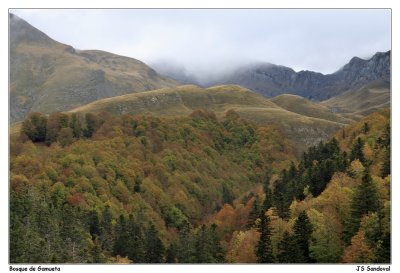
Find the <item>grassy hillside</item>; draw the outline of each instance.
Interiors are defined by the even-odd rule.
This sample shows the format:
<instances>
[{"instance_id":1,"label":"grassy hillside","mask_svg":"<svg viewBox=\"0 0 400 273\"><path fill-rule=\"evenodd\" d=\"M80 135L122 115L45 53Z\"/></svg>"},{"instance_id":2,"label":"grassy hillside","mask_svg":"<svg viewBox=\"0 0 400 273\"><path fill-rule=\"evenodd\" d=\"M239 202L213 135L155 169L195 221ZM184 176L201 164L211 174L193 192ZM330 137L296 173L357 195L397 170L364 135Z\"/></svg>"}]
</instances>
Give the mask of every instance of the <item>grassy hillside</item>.
<instances>
[{"instance_id":1,"label":"grassy hillside","mask_svg":"<svg viewBox=\"0 0 400 273\"><path fill-rule=\"evenodd\" d=\"M271 101L242 87L234 85L217 86L205 89L192 85L186 85L173 88L167 88L134 94L130 94L101 100L70 110L75 113L102 112L104 111L115 114L149 114L157 116L185 116L197 109L202 109L214 112L219 117L223 117L228 110L232 109L241 116L258 124L274 124L281 128L290 139L296 142L298 147L304 148L326 139L349 121L332 113L323 112L327 118L321 117L320 118L304 115L283 108ZM317 106L309 102L305 101L304 106L300 106L303 113L311 113Z\"/></svg>"},{"instance_id":2,"label":"grassy hillside","mask_svg":"<svg viewBox=\"0 0 400 273\"><path fill-rule=\"evenodd\" d=\"M353 122L353 120L345 118L337 114L332 113L331 109L319 103L313 102L304 98L300 96L289 94L285 94L277 96L271 99L272 102L285 109L292 112L309 117L311 117L343 123L349 123Z\"/></svg>"},{"instance_id":3,"label":"grassy hillside","mask_svg":"<svg viewBox=\"0 0 400 273\"><path fill-rule=\"evenodd\" d=\"M67 110L98 99L165 87L177 86L177 82L160 75L145 64L135 59L121 56L106 52L94 50L76 50L70 46L57 42L11 13L10 19L10 117L12 122L21 120L30 112L34 111L48 113Z\"/></svg>"},{"instance_id":4,"label":"grassy hillside","mask_svg":"<svg viewBox=\"0 0 400 273\"><path fill-rule=\"evenodd\" d=\"M390 107L390 100L391 96L390 91L390 83L381 81L377 81L357 89L353 89L346 92L338 96L322 102L321 104L329 108L338 113L341 113L350 117L359 119L379 109Z\"/></svg>"}]
</instances>

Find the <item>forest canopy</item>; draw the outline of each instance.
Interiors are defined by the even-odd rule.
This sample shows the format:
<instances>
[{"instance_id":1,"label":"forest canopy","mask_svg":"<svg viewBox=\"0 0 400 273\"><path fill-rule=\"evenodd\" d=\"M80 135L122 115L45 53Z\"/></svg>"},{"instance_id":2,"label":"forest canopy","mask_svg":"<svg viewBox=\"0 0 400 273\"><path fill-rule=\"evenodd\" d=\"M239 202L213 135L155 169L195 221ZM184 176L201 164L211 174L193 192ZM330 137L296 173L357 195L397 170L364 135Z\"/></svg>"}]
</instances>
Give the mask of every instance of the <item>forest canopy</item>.
<instances>
[{"instance_id":1,"label":"forest canopy","mask_svg":"<svg viewBox=\"0 0 400 273\"><path fill-rule=\"evenodd\" d=\"M233 111L228 111L223 119L219 119L211 112L199 110L184 118L163 118L148 116L116 116L106 113L84 115L63 113L50 114L32 113L23 121L20 135L11 137L10 146L10 262L17 263L223 263L283 263L390 262L390 124L388 111L377 112L354 125L345 128L330 140L310 148L298 159L294 147L278 128L268 124L260 126L245 120Z\"/></svg>"}]
</instances>

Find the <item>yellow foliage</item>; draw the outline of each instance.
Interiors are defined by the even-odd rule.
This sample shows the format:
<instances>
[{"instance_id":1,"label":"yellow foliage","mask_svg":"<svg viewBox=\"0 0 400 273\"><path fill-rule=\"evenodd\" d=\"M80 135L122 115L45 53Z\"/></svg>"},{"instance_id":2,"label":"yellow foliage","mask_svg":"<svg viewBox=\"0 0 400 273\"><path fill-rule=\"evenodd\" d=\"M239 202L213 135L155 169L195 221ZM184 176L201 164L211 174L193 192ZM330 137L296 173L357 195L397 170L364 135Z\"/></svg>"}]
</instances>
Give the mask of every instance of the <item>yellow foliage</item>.
<instances>
[{"instance_id":1,"label":"yellow foliage","mask_svg":"<svg viewBox=\"0 0 400 273\"><path fill-rule=\"evenodd\" d=\"M245 231L235 231L229 244L228 250L226 255L226 259L228 263L257 263L257 258L254 251L259 238L259 233L253 229Z\"/></svg>"},{"instance_id":2,"label":"yellow foliage","mask_svg":"<svg viewBox=\"0 0 400 273\"><path fill-rule=\"evenodd\" d=\"M350 165L350 171L352 171L355 175L357 177L361 177L364 172L365 168L361 162L357 159L353 161L352 161Z\"/></svg>"},{"instance_id":3,"label":"yellow foliage","mask_svg":"<svg viewBox=\"0 0 400 273\"><path fill-rule=\"evenodd\" d=\"M344 263L369 263L373 262L374 258L374 255L372 251L369 247L366 241L364 231L360 230L352 239L351 241L351 245L345 249L345 252L342 259Z\"/></svg>"},{"instance_id":4,"label":"yellow foliage","mask_svg":"<svg viewBox=\"0 0 400 273\"><path fill-rule=\"evenodd\" d=\"M116 256L110 257L109 259L109 263L116 264L128 264L132 263L132 259L131 261L128 257L122 257L118 255Z\"/></svg>"}]
</instances>

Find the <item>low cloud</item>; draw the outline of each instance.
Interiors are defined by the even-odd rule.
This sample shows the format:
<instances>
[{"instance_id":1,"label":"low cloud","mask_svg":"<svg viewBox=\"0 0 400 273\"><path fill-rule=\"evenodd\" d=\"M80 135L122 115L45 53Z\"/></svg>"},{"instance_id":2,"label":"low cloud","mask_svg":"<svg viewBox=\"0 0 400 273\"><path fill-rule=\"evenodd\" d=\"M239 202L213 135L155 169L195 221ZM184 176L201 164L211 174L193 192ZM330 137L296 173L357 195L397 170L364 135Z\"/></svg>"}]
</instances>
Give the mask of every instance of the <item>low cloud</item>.
<instances>
[{"instance_id":1,"label":"low cloud","mask_svg":"<svg viewBox=\"0 0 400 273\"><path fill-rule=\"evenodd\" d=\"M195 75L199 78L208 78L225 73L241 65L253 62L268 62L288 66L296 70L310 70L325 73L331 73L337 70L354 56L367 57L378 51L386 51L390 49L391 41L391 27L390 10L374 10L366 9L354 10L275 10L267 9L233 10L173 10L169 9L161 10L37 10L11 10L16 14L55 39L79 49L100 49L135 58L150 64L168 61L185 69L187 73Z\"/></svg>"}]
</instances>

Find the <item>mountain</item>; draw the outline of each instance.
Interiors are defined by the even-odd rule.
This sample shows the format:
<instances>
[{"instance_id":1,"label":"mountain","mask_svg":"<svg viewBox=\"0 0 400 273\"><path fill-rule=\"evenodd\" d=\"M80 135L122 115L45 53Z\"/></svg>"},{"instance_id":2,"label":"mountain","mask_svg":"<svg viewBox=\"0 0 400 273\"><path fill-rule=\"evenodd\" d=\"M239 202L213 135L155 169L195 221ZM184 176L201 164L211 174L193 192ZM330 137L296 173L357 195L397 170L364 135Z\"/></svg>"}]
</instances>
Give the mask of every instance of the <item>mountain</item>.
<instances>
[{"instance_id":1,"label":"mountain","mask_svg":"<svg viewBox=\"0 0 400 273\"><path fill-rule=\"evenodd\" d=\"M238 84L257 92L267 97L275 96L284 93L296 94L309 99L318 100L324 100L340 94L347 90L367 84L373 81L380 80L390 82L390 51L383 53L377 53L371 58L366 60L356 57L352 58L351 61L338 71L332 74L325 75L320 73L309 71L304 71L296 72L290 68L271 64L260 64L239 69L227 78L222 80L222 83L227 83Z\"/></svg>"},{"instance_id":2,"label":"mountain","mask_svg":"<svg viewBox=\"0 0 400 273\"><path fill-rule=\"evenodd\" d=\"M202 86L201 81L202 80L197 79L196 75L190 72L182 65L177 64L173 61L159 60L160 61L155 61L151 63L150 62L151 67L155 70L160 74L173 79L183 84L192 84L200 86Z\"/></svg>"},{"instance_id":3,"label":"mountain","mask_svg":"<svg viewBox=\"0 0 400 273\"><path fill-rule=\"evenodd\" d=\"M10 13L9 18L10 42L10 122L20 121L30 112L34 111L48 113L59 111L63 111L103 98L166 87L170 87L178 85L176 81L162 76L142 62L135 59L97 50L77 50L70 46L57 42L19 17Z\"/></svg>"},{"instance_id":4,"label":"mountain","mask_svg":"<svg viewBox=\"0 0 400 273\"><path fill-rule=\"evenodd\" d=\"M189 74L182 68L170 68L164 65L159 66L160 72L181 82L199 84L206 87L209 86L225 84L235 84L240 85L258 93L266 97L272 97L287 93L301 96L310 99L318 101L325 100L338 95L350 89L354 89L378 80L390 83L391 51L382 53L378 52L371 58L366 60L356 57L352 58L348 64L344 65L341 69L334 73L325 75L321 73L310 71L304 71L296 72L292 69L284 66L267 63L259 63L243 66L226 75L218 77L210 81L200 81L192 77L188 77Z\"/></svg>"},{"instance_id":5,"label":"mountain","mask_svg":"<svg viewBox=\"0 0 400 273\"><path fill-rule=\"evenodd\" d=\"M340 113L346 116L350 116L354 119L355 118L361 118L377 110L378 109L390 107L390 102L391 96L390 89L390 85L388 82L380 81L376 81L367 85L357 88L349 90L337 96L325 101L321 102L321 105L328 107L335 113Z\"/></svg>"},{"instance_id":6,"label":"mountain","mask_svg":"<svg viewBox=\"0 0 400 273\"><path fill-rule=\"evenodd\" d=\"M223 118L228 110L233 110L242 117L258 124L274 124L284 132L301 150L322 140L326 140L333 133L346 124L352 123L351 119L344 118L339 114L331 113L328 108L315 104L304 99L301 112L289 107L282 107L273 101L242 87L235 85L214 86L206 89L191 85L185 85L177 87L160 89L99 100L71 110L76 113L91 113L106 112L119 115L128 114L148 114L162 117L167 116L186 116L199 109L214 112L218 118ZM321 116L315 116L315 109L319 109Z\"/></svg>"}]
</instances>

